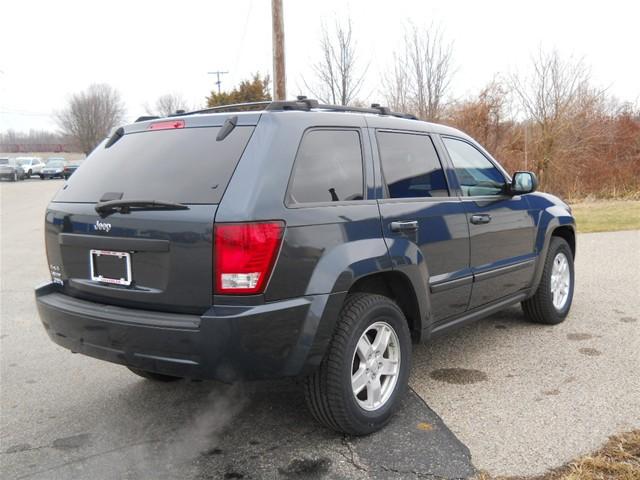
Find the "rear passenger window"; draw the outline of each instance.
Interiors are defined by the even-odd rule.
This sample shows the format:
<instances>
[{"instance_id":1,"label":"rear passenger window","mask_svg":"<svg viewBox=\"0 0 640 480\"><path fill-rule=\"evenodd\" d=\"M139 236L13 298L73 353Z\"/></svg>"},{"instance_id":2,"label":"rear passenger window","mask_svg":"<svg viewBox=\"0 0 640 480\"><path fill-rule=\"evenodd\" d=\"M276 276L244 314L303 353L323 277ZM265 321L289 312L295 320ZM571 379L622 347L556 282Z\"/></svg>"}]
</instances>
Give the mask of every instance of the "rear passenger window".
<instances>
[{"instance_id":1,"label":"rear passenger window","mask_svg":"<svg viewBox=\"0 0 640 480\"><path fill-rule=\"evenodd\" d=\"M446 178L431 138L426 135L385 132L378 132L377 136L383 172L390 198L440 197L449 195Z\"/></svg>"},{"instance_id":2,"label":"rear passenger window","mask_svg":"<svg viewBox=\"0 0 640 480\"><path fill-rule=\"evenodd\" d=\"M293 176L289 191L287 203L303 203L363 200L363 178L362 155L360 136L356 130L339 130L319 129L309 131L304 135L296 157Z\"/></svg>"}]
</instances>

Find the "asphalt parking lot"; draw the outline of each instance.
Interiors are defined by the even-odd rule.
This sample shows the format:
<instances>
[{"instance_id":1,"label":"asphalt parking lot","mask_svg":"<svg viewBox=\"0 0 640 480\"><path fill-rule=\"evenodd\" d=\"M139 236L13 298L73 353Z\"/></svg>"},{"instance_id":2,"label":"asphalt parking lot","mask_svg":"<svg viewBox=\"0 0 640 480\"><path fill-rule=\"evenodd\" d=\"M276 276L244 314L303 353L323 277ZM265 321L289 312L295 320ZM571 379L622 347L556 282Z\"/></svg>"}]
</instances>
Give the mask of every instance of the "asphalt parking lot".
<instances>
[{"instance_id":1,"label":"asphalt parking lot","mask_svg":"<svg viewBox=\"0 0 640 480\"><path fill-rule=\"evenodd\" d=\"M123 368L67 352L49 341L37 317L32 291L35 284L48 278L42 232L44 207L63 182L34 180L0 184L0 466L3 478L367 478L468 477L477 469L505 475L534 475L599 447L613 433L640 427L640 249L640 231L581 235L578 240L577 287L571 316L559 327L544 327L526 323L518 306L415 349L411 390L400 412L385 430L367 438L355 439L336 435L316 425L309 416L295 381L283 381L231 386L210 382L152 383L136 377Z\"/></svg>"}]
</instances>

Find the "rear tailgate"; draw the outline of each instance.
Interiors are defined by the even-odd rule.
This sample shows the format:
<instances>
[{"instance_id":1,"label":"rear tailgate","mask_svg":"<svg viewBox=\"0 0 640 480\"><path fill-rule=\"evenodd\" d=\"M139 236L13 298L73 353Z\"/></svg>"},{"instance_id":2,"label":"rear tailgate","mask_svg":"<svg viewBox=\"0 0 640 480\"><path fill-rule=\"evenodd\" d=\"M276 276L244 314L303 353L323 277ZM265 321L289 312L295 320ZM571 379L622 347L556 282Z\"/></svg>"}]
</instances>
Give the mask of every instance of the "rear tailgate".
<instances>
[{"instance_id":1,"label":"rear tailgate","mask_svg":"<svg viewBox=\"0 0 640 480\"><path fill-rule=\"evenodd\" d=\"M51 203L47 211L45 236L49 265L53 279L67 294L103 303L146 309L194 313L202 313L212 302L212 230L216 210L231 176L253 132L254 126L239 124L224 140L216 141L220 126L203 126L200 118L193 127L183 123L179 128L153 129L153 123L135 125L111 145L106 140L86 159ZM96 213L95 205L106 198L172 202L189 206L185 210L137 209ZM221 125L225 116L216 118L216 122Z\"/></svg>"}]
</instances>

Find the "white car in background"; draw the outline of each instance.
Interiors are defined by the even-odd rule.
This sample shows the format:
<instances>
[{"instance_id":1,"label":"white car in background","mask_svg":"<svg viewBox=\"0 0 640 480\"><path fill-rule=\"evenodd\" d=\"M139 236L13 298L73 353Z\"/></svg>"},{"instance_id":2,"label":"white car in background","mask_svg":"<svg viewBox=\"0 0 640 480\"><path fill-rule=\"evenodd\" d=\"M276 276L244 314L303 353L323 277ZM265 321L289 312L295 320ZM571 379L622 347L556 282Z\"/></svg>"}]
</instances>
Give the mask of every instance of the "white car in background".
<instances>
[{"instance_id":1,"label":"white car in background","mask_svg":"<svg viewBox=\"0 0 640 480\"><path fill-rule=\"evenodd\" d=\"M16 163L22 167L26 175L26 178L29 178L33 175L40 175L45 165L40 157L16 157Z\"/></svg>"}]
</instances>

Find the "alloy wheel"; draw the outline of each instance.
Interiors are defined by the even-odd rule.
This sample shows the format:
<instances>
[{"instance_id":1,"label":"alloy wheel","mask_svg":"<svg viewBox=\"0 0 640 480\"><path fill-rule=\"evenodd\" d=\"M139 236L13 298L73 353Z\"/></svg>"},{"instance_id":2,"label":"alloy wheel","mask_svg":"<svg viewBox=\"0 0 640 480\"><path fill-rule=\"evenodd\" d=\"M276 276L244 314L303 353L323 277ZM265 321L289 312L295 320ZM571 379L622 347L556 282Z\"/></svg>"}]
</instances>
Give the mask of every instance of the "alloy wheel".
<instances>
[{"instance_id":1,"label":"alloy wheel","mask_svg":"<svg viewBox=\"0 0 640 480\"><path fill-rule=\"evenodd\" d=\"M564 253L560 252L554 257L551 275L551 291L553 298L552 302L557 311L562 310L565 306L569 297L571 277L568 259Z\"/></svg>"},{"instance_id":2,"label":"alloy wheel","mask_svg":"<svg viewBox=\"0 0 640 480\"><path fill-rule=\"evenodd\" d=\"M395 389L400 371L401 353L397 334L389 324L383 321L379 321L369 326L361 336L356 346L352 361L351 380L353 394L360 407L368 411L378 410L388 401Z\"/></svg>"}]
</instances>

